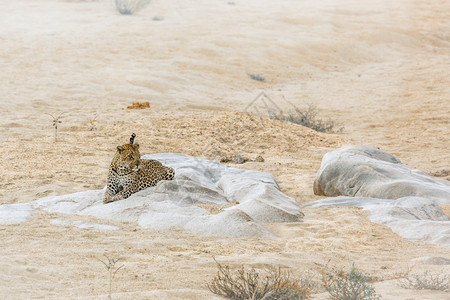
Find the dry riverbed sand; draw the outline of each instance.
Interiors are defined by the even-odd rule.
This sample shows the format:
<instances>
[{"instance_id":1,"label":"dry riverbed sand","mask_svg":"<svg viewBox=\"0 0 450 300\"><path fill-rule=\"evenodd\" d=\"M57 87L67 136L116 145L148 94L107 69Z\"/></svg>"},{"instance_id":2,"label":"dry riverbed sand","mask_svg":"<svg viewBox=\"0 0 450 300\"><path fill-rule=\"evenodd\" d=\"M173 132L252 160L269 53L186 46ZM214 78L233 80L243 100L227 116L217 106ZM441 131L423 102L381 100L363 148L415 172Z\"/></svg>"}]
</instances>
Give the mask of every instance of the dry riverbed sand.
<instances>
[{"instance_id":1,"label":"dry riverbed sand","mask_svg":"<svg viewBox=\"0 0 450 300\"><path fill-rule=\"evenodd\" d=\"M39 198L104 187L110 161L116 146L127 141L131 132L135 132L143 153L176 152L214 160L236 153L251 159L261 155L265 162L250 162L236 167L269 172L275 176L283 192L296 199L300 205L322 198L313 194L313 181L324 153L345 145L370 144L395 155L408 165L448 180L450 169L450 56L450 1L381 0L307 1L155 1L134 16L122 16L116 12L109 1L16 0L2 3L0 37L0 136L2 148L0 175L0 204L29 202ZM403 290L393 281L412 267L413 272L429 271L450 273L450 265L431 265L412 260L426 256L449 257L449 249L403 239L384 226L371 223L366 212L356 208L304 208L304 222L266 225L280 237L273 239L212 237L199 236L178 230L162 231L143 229L136 224L37 211L33 219L21 224L0 226L0 296L10 299L39 298L107 298L107 272L99 260L105 255L120 259L124 267L116 275L113 290L116 299L212 299L206 284L217 272L213 258L237 268L242 264L260 269L270 266L286 267L299 276L308 271L315 277L323 264L350 268L353 262L360 270L386 280L376 283L376 290L386 299L443 299L449 295L442 292ZM339 121L346 129L341 134L323 134L297 125L244 113L245 109L267 112L260 101L248 106L263 90L281 110L291 107L286 100L303 109L310 103L317 105L322 118ZM92 230L49 223L59 218L118 226L119 230ZM50 114L56 117L61 114L56 143ZM127 109L134 102L148 102L151 108ZM264 76L264 82L253 80L247 74ZM442 208L450 216L450 207ZM323 293L314 298L326 298Z\"/></svg>"}]
</instances>

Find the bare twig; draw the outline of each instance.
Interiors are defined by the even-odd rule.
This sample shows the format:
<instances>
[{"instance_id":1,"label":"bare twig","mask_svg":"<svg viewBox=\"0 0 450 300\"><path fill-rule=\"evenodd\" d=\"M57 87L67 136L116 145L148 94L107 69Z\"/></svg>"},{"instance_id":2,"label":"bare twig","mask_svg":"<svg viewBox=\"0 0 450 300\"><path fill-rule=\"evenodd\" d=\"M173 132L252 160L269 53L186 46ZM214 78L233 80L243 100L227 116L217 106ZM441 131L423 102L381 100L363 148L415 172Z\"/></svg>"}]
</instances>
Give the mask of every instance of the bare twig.
<instances>
[{"instance_id":1,"label":"bare twig","mask_svg":"<svg viewBox=\"0 0 450 300\"><path fill-rule=\"evenodd\" d=\"M62 112L58 117L53 116L52 114L46 113L48 115L52 117L52 126L53 126L55 130L55 134L54 141L57 142L57 136L58 124L60 124L63 122L60 120L61 116L66 112Z\"/></svg>"},{"instance_id":2,"label":"bare twig","mask_svg":"<svg viewBox=\"0 0 450 300\"><path fill-rule=\"evenodd\" d=\"M114 270L115 265L119 262L120 259L109 258L105 253L104 257L105 256L107 260L107 262L105 262L99 259L100 262L104 264L109 273L109 294L108 299L112 299L112 283L114 278L117 273L124 265L122 265L119 267L115 269Z\"/></svg>"}]
</instances>

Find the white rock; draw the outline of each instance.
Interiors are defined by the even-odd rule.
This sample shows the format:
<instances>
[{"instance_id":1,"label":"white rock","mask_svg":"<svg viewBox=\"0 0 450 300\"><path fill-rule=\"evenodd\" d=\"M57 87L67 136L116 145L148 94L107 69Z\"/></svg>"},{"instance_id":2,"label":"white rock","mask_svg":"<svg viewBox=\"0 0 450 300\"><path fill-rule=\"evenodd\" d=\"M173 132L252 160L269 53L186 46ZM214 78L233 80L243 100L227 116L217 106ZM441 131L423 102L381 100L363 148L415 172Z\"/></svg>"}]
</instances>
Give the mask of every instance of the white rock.
<instances>
[{"instance_id":1,"label":"white rock","mask_svg":"<svg viewBox=\"0 0 450 300\"><path fill-rule=\"evenodd\" d=\"M32 208L27 204L6 204L0 206L0 224L17 224L23 222L32 218L33 217L31 212Z\"/></svg>"},{"instance_id":2,"label":"white rock","mask_svg":"<svg viewBox=\"0 0 450 300\"><path fill-rule=\"evenodd\" d=\"M381 224L389 227L396 233L405 238L413 240L431 243L450 248L450 220L443 212L437 202L429 199L418 197L406 197L395 200L357 197L337 197L314 201L304 206L314 207L333 206L343 206L360 207L371 212L370 220L375 223Z\"/></svg>"},{"instance_id":3,"label":"white rock","mask_svg":"<svg viewBox=\"0 0 450 300\"><path fill-rule=\"evenodd\" d=\"M98 218L135 222L146 228L163 229L180 228L199 234L225 236L237 236L270 237L275 235L263 227L263 223L300 221L303 215L295 199L287 196L281 192L273 176L267 173L229 168L212 161L199 159L181 154L160 154L156 155L143 156L144 159L156 159L166 165L175 169L176 175L173 181L161 181L155 186L134 194L127 199L106 204L102 202L105 189L81 192L62 196L42 198L27 204L16 204L0 206L0 222L19 222L31 217L32 210L39 209L58 213L94 216ZM207 210L196 205L215 205L220 207L237 202L239 203L217 214L212 214ZM100 229L102 227L89 224L70 223L74 225ZM18 216L13 221L8 215ZM2 211L5 216L2 220Z\"/></svg>"},{"instance_id":4,"label":"white rock","mask_svg":"<svg viewBox=\"0 0 450 300\"><path fill-rule=\"evenodd\" d=\"M316 176L314 184L314 192L316 195L333 196L338 196L342 195L346 196L380 198L383 199L396 199L408 196L416 196L434 200L441 204L450 204L450 182L429 176L425 172L412 168L401 163L399 159L374 147L368 146L351 146L327 153L324 157L322 161L321 167Z\"/></svg>"},{"instance_id":5,"label":"white rock","mask_svg":"<svg viewBox=\"0 0 450 300\"><path fill-rule=\"evenodd\" d=\"M249 190L247 194L241 199L239 205L230 208L227 210L234 210L239 209L246 213L256 221L262 223L285 222L295 222L300 220L303 215L298 209L298 204L294 199L284 195L279 195L278 190L274 185L253 185L253 188Z\"/></svg>"},{"instance_id":6,"label":"white rock","mask_svg":"<svg viewBox=\"0 0 450 300\"><path fill-rule=\"evenodd\" d=\"M420 257L412 260L412 261L417 262L421 262L425 264L432 265L450 265L450 259L443 257L430 256L426 256L424 257Z\"/></svg>"}]
</instances>

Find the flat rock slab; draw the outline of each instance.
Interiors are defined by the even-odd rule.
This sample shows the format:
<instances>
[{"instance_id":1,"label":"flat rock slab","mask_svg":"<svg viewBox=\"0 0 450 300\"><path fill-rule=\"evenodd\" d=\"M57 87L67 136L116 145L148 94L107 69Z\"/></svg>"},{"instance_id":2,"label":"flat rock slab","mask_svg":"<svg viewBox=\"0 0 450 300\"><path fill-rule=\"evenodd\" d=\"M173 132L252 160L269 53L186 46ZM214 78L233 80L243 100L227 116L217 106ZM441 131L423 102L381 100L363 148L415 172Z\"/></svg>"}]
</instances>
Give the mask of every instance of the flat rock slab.
<instances>
[{"instance_id":1,"label":"flat rock slab","mask_svg":"<svg viewBox=\"0 0 450 300\"><path fill-rule=\"evenodd\" d=\"M320 168L316 176L314 184L314 192L316 195L337 196L367 197L385 199L398 199L404 197L412 196L421 197L436 201L441 204L450 204L450 181L432 177L422 171L412 168L401 163L399 159L392 155L371 146L351 146L327 153L323 158Z\"/></svg>"},{"instance_id":2,"label":"flat rock slab","mask_svg":"<svg viewBox=\"0 0 450 300\"><path fill-rule=\"evenodd\" d=\"M342 197L327 198L309 203L304 206L315 207L346 206L355 207L360 207L371 212L370 220L375 223L381 224L390 227L392 231L407 239L430 243L450 248L450 220L443 212L438 203L432 200L420 197L405 197L395 200L387 199L356 197Z\"/></svg>"},{"instance_id":3,"label":"flat rock slab","mask_svg":"<svg viewBox=\"0 0 450 300\"><path fill-rule=\"evenodd\" d=\"M432 243L450 248L450 221L440 208L440 204L450 204L450 182L430 176L424 172L405 165L396 157L371 146L350 146L326 154L322 161L321 167L316 176L314 184L314 191L315 195L336 196L344 196L324 199L313 202L306 205L312 207L335 206L347 206L360 207L371 212L370 220L375 223L386 225L401 236L412 240Z\"/></svg>"},{"instance_id":4,"label":"flat rock slab","mask_svg":"<svg viewBox=\"0 0 450 300\"><path fill-rule=\"evenodd\" d=\"M295 199L287 196L280 191L275 179L271 174L255 171L229 168L218 163L181 154L168 154L143 155L142 159L155 159L175 169L176 175L173 181L161 181L157 185L134 194L127 199L105 204L102 201L105 189L80 192L72 194L39 199L30 203L0 205L0 223L7 224L19 223L31 219L33 210L40 209L52 212L94 216L98 218L132 222L136 222L144 228L163 229L180 228L197 234L229 236L271 237L275 235L264 227L263 223L301 221L303 215ZM85 228L102 229L101 224L80 227ZM66 225L68 223L57 220L52 223ZM220 213L214 214L206 208L212 208Z\"/></svg>"}]
</instances>

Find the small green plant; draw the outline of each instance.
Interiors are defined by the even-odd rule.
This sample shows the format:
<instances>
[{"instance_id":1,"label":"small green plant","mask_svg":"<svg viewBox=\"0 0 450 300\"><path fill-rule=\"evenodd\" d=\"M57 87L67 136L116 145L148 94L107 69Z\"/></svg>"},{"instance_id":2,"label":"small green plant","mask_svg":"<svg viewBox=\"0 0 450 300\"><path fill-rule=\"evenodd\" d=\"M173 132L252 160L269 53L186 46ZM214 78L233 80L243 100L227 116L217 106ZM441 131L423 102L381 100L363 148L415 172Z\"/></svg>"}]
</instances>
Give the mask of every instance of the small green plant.
<instances>
[{"instance_id":1,"label":"small green plant","mask_svg":"<svg viewBox=\"0 0 450 300\"><path fill-rule=\"evenodd\" d=\"M448 292L450 291L450 275L442 273L436 274L432 274L426 271L421 274L417 274L405 277L399 283L400 287L407 289L411 289L424 290L422 289L431 290L436 290Z\"/></svg>"},{"instance_id":2,"label":"small green plant","mask_svg":"<svg viewBox=\"0 0 450 300\"><path fill-rule=\"evenodd\" d=\"M89 125L88 124L89 128L89 131L97 131L97 123L96 125L97 119L96 121L97 116L93 117L95 118L90 119L88 123Z\"/></svg>"},{"instance_id":3,"label":"small green plant","mask_svg":"<svg viewBox=\"0 0 450 300\"><path fill-rule=\"evenodd\" d=\"M249 73L247 73L250 78L257 81L263 82L265 81L265 77L262 77L262 76Z\"/></svg>"},{"instance_id":4,"label":"small green plant","mask_svg":"<svg viewBox=\"0 0 450 300\"><path fill-rule=\"evenodd\" d=\"M108 299L112 299L112 283L114 278L116 274L124 265L122 265L119 267L118 268L114 266L119 262L119 259L109 258L108 256L104 255L106 257L107 261L105 262L101 260L99 261L102 262L104 264L109 274L109 292Z\"/></svg>"},{"instance_id":5,"label":"small green plant","mask_svg":"<svg viewBox=\"0 0 450 300\"><path fill-rule=\"evenodd\" d=\"M334 300L371 300L380 299L380 295L376 294L373 285L371 284L372 278L357 270L353 264L351 271L347 272L341 269L324 270L322 274L322 280L324 287L330 295L330 298Z\"/></svg>"},{"instance_id":6,"label":"small green plant","mask_svg":"<svg viewBox=\"0 0 450 300\"><path fill-rule=\"evenodd\" d=\"M268 270L263 275L252 268L248 270L243 266L233 273L229 266L223 266L214 259L217 263L218 273L208 285L209 290L214 293L232 299L261 299L268 300L283 299L287 300L302 299L309 299L313 283L308 280L300 280L290 279L290 272L282 272L280 268L276 268Z\"/></svg>"},{"instance_id":7,"label":"small green plant","mask_svg":"<svg viewBox=\"0 0 450 300\"><path fill-rule=\"evenodd\" d=\"M337 124L333 120L329 119L325 121L319 118L318 117L318 111L317 107L313 104L308 104L307 108L303 110L295 106L294 105L294 109L286 113L286 114L281 111L275 111L273 110L269 111L269 115L270 119L278 120L283 121L287 121L307 127L320 132L332 132L337 133L342 132L344 128L340 127L336 130L335 128Z\"/></svg>"},{"instance_id":8,"label":"small green plant","mask_svg":"<svg viewBox=\"0 0 450 300\"><path fill-rule=\"evenodd\" d=\"M60 120L61 116L65 113L61 113L58 117L54 117L52 114L48 114L48 113L46 114L52 117L52 125L55 131L54 141L57 142L57 136L58 124L60 124L63 122Z\"/></svg>"}]
</instances>

